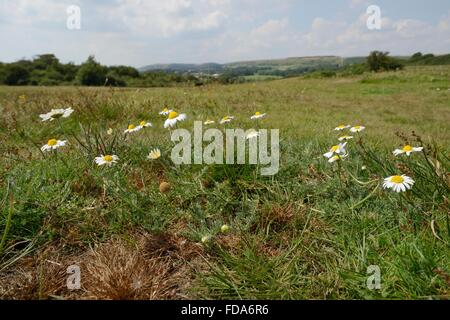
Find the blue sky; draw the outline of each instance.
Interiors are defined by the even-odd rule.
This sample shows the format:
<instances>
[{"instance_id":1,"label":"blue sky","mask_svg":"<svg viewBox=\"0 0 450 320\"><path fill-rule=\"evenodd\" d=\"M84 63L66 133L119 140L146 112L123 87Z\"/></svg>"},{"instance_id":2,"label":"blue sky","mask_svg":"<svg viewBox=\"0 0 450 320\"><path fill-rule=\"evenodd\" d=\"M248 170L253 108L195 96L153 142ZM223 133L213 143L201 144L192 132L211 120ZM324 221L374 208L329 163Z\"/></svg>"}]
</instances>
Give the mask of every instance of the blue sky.
<instances>
[{"instance_id":1,"label":"blue sky","mask_svg":"<svg viewBox=\"0 0 450 320\"><path fill-rule=\"evenodd\" d=\"M0 0L0 61L9 62L43 53L54 53L64 62L72 61L80 64L92 53L101 62L108 65L125 64L139 67L147 64L177 62L184 63L219 62L317 55L337 55L348 56L365 55L372 50L385 50L397 54L411 54L417 51L439 53L450 53L450 0L430 0L426 1L410 0L379 0L375 1L355 0L200 0L102 0L95 1L79 0ZM366 10L369 5L380 6L382 19L381 30L369 30L366 25L367 16ZM69 5L78 5L81 10L81 30L69 30L66 26L68 15L66 11Z\"/></svg>"}]
</instances>

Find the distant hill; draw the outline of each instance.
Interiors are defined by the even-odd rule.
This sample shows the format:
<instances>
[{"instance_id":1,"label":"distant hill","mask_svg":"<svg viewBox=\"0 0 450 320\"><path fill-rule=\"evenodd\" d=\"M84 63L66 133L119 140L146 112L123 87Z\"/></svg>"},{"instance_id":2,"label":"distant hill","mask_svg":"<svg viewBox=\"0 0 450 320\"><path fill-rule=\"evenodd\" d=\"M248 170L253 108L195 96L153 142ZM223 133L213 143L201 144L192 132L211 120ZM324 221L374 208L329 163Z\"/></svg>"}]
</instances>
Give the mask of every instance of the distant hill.
<instances>
[{"instance_id":1,"label":"distant hill","mask_svg":"<svg viewBox=\"0 0 450 320\"><path fill-rule=\"evenodd\" d=\"M270 74L279 71L307 71L311 69L325 68L342 66L345 60L343 58L335 56L318 56L316 57L294 57L283 59L263 60L245 61L222 64L215 63L195 64L156 64L143 67L139 69L140 72L155 71L181 72L200 73L206 73L208 74L230 72L241 69L250 69L257 73L262 71Z\"/></svg>"},{"instance_id":2,"label":"distant hill","mask_svg":"<svg viewBox=\"0 0 450 320\"><path fill-rule=\"evenodd\" d=\"M219 73L223 71L223 65L216 63L192 64L184 64L174 63L172 64L157 64L145 66L139 69L140 72L157 71L180 72L188 72L193 73L197 72L212 73Z\"/></svg>"}]
</instances>

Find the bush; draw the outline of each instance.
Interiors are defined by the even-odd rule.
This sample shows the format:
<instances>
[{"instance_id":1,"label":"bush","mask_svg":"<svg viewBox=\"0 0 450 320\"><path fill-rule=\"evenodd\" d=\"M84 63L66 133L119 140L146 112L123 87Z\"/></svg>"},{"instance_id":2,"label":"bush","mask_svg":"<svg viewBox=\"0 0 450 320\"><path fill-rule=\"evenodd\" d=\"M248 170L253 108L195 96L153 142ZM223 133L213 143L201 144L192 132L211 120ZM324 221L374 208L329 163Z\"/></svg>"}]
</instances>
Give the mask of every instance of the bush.
<instances>
[{"instance_id":1,"label":"bush","mask_svg":"<svg viewBox=\"0 0 450 320\"><path fill-rule=\"evenodd\" d=\"M107 68L103 66L96 62L94 56L90 56L85 63L81 65L80 69L78 70L77 77L78 82L82 85L91 86L101 86L105 84L106 78Z\"/></svg>"},{"instance_id":2,"label":"bush","mask_svg":"<svg viewBox=\"0 0 450 320\"><path fill-rule=\"evenodd\" d=\"M6 74L5 78L4 83L8 85L25 85L29 83L29 79L30 75L29 71L24 67L16 64L12 64L7 66L6 70Z\"/></svg>"},{"instance_id":3,"label":"bush","mask_svg":"<svg viewBox=\"0 0 450 320\"><path fill-rule=\"evenodd\" d=\"M396 70L403 69L404 66L398 60L391 57L389 57L389 52L372 51L370 54L367 58L367 63L370 71L374 71L376 72L383 71Z\"/></svg>"}]
</instances>

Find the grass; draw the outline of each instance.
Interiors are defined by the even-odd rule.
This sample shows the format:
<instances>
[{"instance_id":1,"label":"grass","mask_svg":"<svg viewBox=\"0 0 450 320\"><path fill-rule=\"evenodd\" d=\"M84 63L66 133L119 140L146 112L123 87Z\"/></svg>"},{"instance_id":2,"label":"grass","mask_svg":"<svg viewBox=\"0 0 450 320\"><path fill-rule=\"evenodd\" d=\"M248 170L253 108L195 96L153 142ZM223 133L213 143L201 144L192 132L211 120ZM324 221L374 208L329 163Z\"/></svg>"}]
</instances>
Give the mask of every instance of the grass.
<instances>
[{"instance_id":1,"label":"grass","mask_svg":"<svg viewBox=\"0 0 450 320\"><path fill-rule=\"evenodd\" d=\"M53 87L0 87L0 168L0 233L2 237L0 264L0 297L24 299L183 299L187 298L250 299L449 299L450 271L449 179L450 67L408 67L405 71L340 78L314 79L299 78L224 86L208 86L192 88L128 89ZM170 160L171 141L158 113L166 105L188 114L188 120L180 126L191 130L193 120L219 119L228 114L237 117L230 127L249 129L255 125L248 118L256 111L269 113L259 127L280 129L281 160L279 173L273 177L260 177L253 166L174 166ZM359 138L349 142L350 157L341 165L330 165L322 155L336 142L337 135L332 129L340 123L363 124L366 128ZM403 195L381 189L382 178L403 172L417 181L412 190ZM39 122L39 114L61 106L71 106L76 110L71 117L48 123ZM81 266L82 290L70 291L65 288L66 268L75 263ZM366 285L369 265L379 265L381 272L381 290L370 291ZM121 161L111 168L98 168L92 160L102 152L116 153ZM425 146L425 152L406 157L394 157L391 151L406 143ZM68 139L68 145L56 154L42 153L39 148L51 138ZM122 134L129 124L149 119L155 126L125 138ZM155 147L162 149L162 159L151 162L145 156ZM170 183L170 191L160 192L159 186L162 181ZM220 232L223 224L231 226L227 233ZM206 236L211 239L205 243L200 240Z\"/></svg>"}]
</instances>

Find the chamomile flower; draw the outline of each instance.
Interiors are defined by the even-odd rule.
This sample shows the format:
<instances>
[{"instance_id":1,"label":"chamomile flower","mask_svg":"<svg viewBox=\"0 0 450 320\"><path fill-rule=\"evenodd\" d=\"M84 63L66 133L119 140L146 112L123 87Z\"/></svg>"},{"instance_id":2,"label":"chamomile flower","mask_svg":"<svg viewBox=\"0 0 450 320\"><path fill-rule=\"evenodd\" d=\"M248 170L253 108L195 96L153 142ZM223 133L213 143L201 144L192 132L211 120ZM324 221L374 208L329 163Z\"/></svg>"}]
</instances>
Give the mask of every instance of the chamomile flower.
<instances>
[{"instance_id":1,"label":"chamomile flower","mask_svg":"<svg viewBox=\"0 0 450 320\"><path fill-rule=\"evenodd\" d=\"M261 133L253 129L251 129L246 135L246 139L252 139L258 137L260 134Z\"/></svg>"},{"instance_id":2,"label":"chamomile flower","mask_svg":"<svg viewBox=\"0 0 450 320\"><path fill-rule=\"evenodd\" d=\"M421 152L423 149L423 147L413 147L409 145L405 145L402 149L395 149L393 152L394 155L396 156L401 154L405 154L408 156L409 156L414 152Z\"/></svg>"},{"instance_id":3,"label":"chamomile flower","mask_svg":"<svg viewBox=\"0 0 450 320\"><path fill-rule=\"evenodd\" d=\"M234 118L234 116L227 116L223 117L220 121L220 124L225 124L231 122Z\"/></svg>"},{"instance_id":4,"label":"chamomile flower","mask_svg":"<svg viewBox=\"0 0 450 320\"><path fill-rule=\"evenodd\" d=\"M251 115L251 120L256 120L264 118L266 115L266 113L261 114L260 112L256 112L252 117Z\"/></svg>"},{"instance_id":5,"label":"chamomile flower","mask_svg":"<svg viewBox=\"0 0 450 320\"><path fill-rule=\"evenodd\" d=\"M168 109L167 107L165 108L161 111L158 113L161 115L167 116L168 115L172 112L174 111L170 109Z\"/></svg>"},{"instance_id":6,"label":"chamomile flower","mask_svg":"<svg viewBox=\"0 0 450 320\"><path fill-rule=\"evenodd\" d=\"M351 127L350 125L344 125L342 124L338 126L333 130L337 131L341 131L347 129Z\"/></svg>"},{"instance_id":7,"label":"chamomile flower","mask_svg":"<svg viewBox=\"0 0 450 320\"><path fill-rule=\"evenodd\" d=\"M340 137L337 139L340 141L347 141L353 139L354 137L349 135L345 135Z\"/></svg>"},{"instance_id":8,"label":"chamomile flower","mask_svg":"<svg viewBox=\"0 0 450 320\"><path fill-rule=\"evenodd\" d=\"M48 151L55 150L66 145L67 141L65 140L50 139L45 145L41 147L41 151Z\"/></svg>"},{"instance_id":9,"label":"chamomile flower","mask_svg":"<svg viewBox=\"0 0 450 320\"><path fill-rule=\"evenodd\" d=\"M346 154L346 152L345 148L347 143L341 143L341 144L333 146L330 150L330 151L324 154L324 158L325 157L329 159L333 157L333 155L337 154L338 155L342 155Z\"/></svg>"},{"instance_id":10,"label":"chamomile flower","mask_svg":"<svg viewBox=\"0 0 450 320\"><path fill-rule=\"evenodd\" d=\"M405 175L395 175L384 179L383 188L386 189L391 189L396 192L398 193L400 192L404 192L410 189L411 189L415 182L414 180L409 177Z\"/></svg>"},{"instance_id":11,"label":"chamomile flower","mask_svg":"<svg viewBox=\"0 0 450 320\"><path fill-rule=\"evenodd\" d=\"M156 160L160 158L161 157L161 153L160 149L156 149L158 148L151 150L148 156L146 157L150 160Z\"/></svg>"},{"instance_id":12,"label":"chamomile flower","mask_svg":"<svg viewBox=\"0 0 450 320\"><path fill-rule=\"evenodd\" d=\"M108 165L106 166L111 166L116 163L119 159L118 156L114 155L101 155L100 157L96 157L95 160L96 164L99 166Z\"/></svg>"},{"instance_id":13,"label":"chamomile flower","mask_svg":"<svg viewBox=\"0 0 450 320\"><path fill-rule=\"evenodd\" d=\"M130 124L126 130L123 132L126 134L133 133L141 130L144 127L138 126L136 126L132 124Z\"/></svg>"},{"instance_id":14,"label":"chamomile flower","mask_svg":"<svg viewBox=\"0 0 450 320\"><path fill-rule=\"evenodd\" d=\"M173 111L171 111L168 115L168 119L166 120L164 124L164 128L172 127L176 125L176 123L180 121L184 121L186 118L186 114L178 114L177 112Z\"/></svg>"},{"instance_id":15,"label":"chamomile flower","mask_svg":"<svg viewBox=\"0 0 450 320\"><path fill-rule=\"evenodd\" d=\"M210 125L215 123L215 121L208 119L204 122L204 125Z\"/></svg>"},{"instance_id":16,"label":"chamomile flower","mask_svg":"<svg viewBox=\"0 0 450 320\"><path fill-rule=\"evenodd\" d=\"M141 121L139 125L139 127L143 128L152 127L152 123L145 121Z\"/></svg>"},{"instance_id":17,"label":"chamomile flower","mask_svg":"<svg viewBox=\"0 0 450 320\"><path fill-rule=\"evenodd\" d=\"M361 131L365 130L365 127L360 125L356 126L355 126L350 129L350 131L354 133L359 132L363 132Z\"/></svg>"},{"instance_id":18,"label":"chamomile flower","mask_svg":"<svg viewBox=\"0 0 450 320\"><path fill-rule=\"evenodd\" d=\"M347 156L347 154L342 154L344 155L335 155L330 158L329 158L328 162L331 163L345 159Z\"/></svg>"},{"instance_id":19,"label":"chamomile flower","mask_svg":"<svg viewBox=\"0 0 450 320\"><path fill-rule=\"evenodd\" d=\"M40 117L44 123L44 121L52 121L56 119L62 118L66 118L70 116L73 112L74 111L72 108L68 108L66 109L53 109L49 112L45 114L41 114Z\"/></svg>"}]
</instances>

